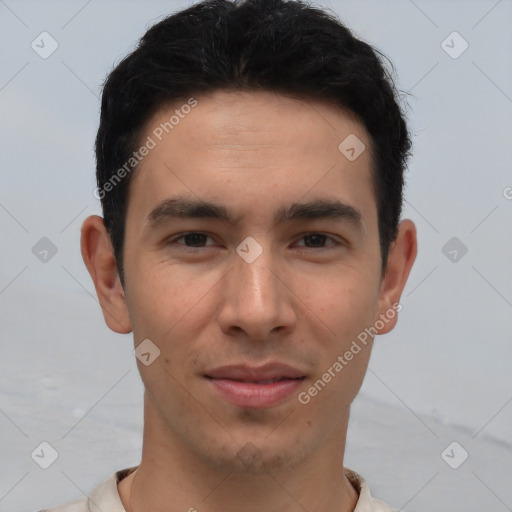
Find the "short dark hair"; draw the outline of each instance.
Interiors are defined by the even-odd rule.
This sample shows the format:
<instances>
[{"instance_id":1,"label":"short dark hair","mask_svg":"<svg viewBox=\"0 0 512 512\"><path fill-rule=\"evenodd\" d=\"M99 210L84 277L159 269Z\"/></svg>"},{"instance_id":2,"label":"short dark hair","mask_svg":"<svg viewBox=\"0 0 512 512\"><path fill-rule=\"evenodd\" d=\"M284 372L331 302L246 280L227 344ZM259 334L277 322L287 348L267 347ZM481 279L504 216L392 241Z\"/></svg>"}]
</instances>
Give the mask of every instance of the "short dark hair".
<instances>
[{"instance_id":1,"label":"short dark hair","mask_svg":"<svg viewBox=\"0 0 512 512\"><path fill-rule=\"evenodd\" d=\"M116 66L105 81L102 95L100 123L96 140L97 183L102 205L105 226L111 241L121 280L124 287L123 252L128 195L132 173L123 173L124 178L114 183L115 174L128 162L139 145L148 120L162 107L193 96L220 90L262 90L321 101L338 106L354 114L371 136L372 157L372 179L378 214L379 239L383 273L386 268L390 245L396 239L403 201L404 170L412 145L391 72L383 63L385 58L394 73L393 64L378 50L353 35L336 16L300 0L206 0L165 18L150 28L139 42L137 48Z\"/></svg>"}]
</instances>

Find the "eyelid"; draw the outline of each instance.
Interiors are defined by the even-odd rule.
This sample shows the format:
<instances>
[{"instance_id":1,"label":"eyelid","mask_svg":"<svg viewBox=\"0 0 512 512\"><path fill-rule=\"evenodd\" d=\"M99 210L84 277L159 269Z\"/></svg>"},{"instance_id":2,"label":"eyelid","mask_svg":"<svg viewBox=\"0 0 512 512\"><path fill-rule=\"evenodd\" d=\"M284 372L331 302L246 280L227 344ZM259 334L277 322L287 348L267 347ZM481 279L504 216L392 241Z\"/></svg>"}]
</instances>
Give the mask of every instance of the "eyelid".
<instances>
[{"instance_id":1,"label":"eyelid","mask_svg":"<svg viewBox=\"0 0 512 512\"><path fill-rule=\"evenodd\" d=\"M346 245L349 242L340 237L336 237L330 234L319 231L312 231L305 233L301 234L297 241L303 240L306 237L313 235L317 235L324 236L328 240L332 242L328 247ZM310 248L306 247L306 249L314 249L316 248ZM323 248L318 248L316 249L321 250Z\"/></svg>"},{"instance_id":2,"label":"eyelid","mask_svg":"<svg viewBox=\"0 0 512 512\"><path fill-rule=\"evenodd\" d=\"M204 236L213 240L213 237L207 233L202 232L198 231L187 231L189 232L178 233L166 239L165 243L168 244L175 243L176 241L181 239L189 235L199 235ZM184 244L177 244L189 249L201 249L204 247L191 247L187 246Z\"/></svg>"},{"instance_id":3,"label":"eyelid","mask_svg":"<svg viewBox=\"0 0 512 512\"><path fill-rule=\"evenodd\" d=\"M297 240L297 241L301 241L306 237L313 235L325 236L326 240L331 240L330 244L324 247L307 247L304 245L299 246L303 249L319 252L331 248L347 246L348 242L344 239L340 237L335 237L332 235L318 231L302 232ZM166 244L176 243L179 240L189 235L200 235L213 240L213 237L207 233L196 231L187 231L189 232L178 233L166 239ZM186 250L193 251L197 251L211 246L211 244L201 247L191 247L184 244L177 244L181 246Z\"/></svg>"}]
</instances>

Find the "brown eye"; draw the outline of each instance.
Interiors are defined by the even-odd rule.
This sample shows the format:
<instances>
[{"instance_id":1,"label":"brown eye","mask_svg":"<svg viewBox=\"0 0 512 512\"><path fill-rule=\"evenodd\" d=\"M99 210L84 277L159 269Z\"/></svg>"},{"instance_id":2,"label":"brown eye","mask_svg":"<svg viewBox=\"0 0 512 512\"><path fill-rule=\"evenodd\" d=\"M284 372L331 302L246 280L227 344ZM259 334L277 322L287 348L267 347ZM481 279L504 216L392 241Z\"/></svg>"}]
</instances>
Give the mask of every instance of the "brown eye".
<instances>
[{"instance_id":1,"label":"brown eye","mask_svg":"<svg viewBox=\"0 0 512 512\"><path fill-rule=\"evenodd\" d=\"M304 247L308 249L312 249L327 250L331 248L335 248L337 246L343 245L342 243L327 235L320 233L313 233L305 235L300 239L305 241L304 245L299 244L300 247Z\"/></svg>"},{"instance_id":2,"label":"brown eye","mask_svg":"<svg viewBox=\"0 0 512 512\"><path fill-rule=\"evenodd\" d=\"M185 241L185 245L190 246L190 245L195 246L200 245L198 246L203 246L202 244L205 242L205 238L207 238L207 236L199 233L190 233L182 236L178 239L176 240L182 239Z\"/></svg>"},{"instance_id":3,"label":"brown eye","mask_svg":"<svg viewBox=\"0 0 512 512\"><path fill-rule=\"evenodd\" d=\"M181 249L192 252L196 252L195 250L207 247L212 244L206 244L207 238L212 238L205 234L197 232L190 232L186 233L183 233L178 236L172 237L165 243L169 246L176 246ZM178 241L183 240L183 243Z\"/></svg>"},{"instance_id":4,"label":"brown eye","mask_svg":"<svg viewBox=\"0 0 512 512\"><path fill-rule=\"evenodd\" d=\"M304 240L309 240L314 248L319 246L324 247L326 242L326 240L329 238L325 235L319 234L311 234L313 235L308 235L304 237Z\"/></svg>"}]
</instances>

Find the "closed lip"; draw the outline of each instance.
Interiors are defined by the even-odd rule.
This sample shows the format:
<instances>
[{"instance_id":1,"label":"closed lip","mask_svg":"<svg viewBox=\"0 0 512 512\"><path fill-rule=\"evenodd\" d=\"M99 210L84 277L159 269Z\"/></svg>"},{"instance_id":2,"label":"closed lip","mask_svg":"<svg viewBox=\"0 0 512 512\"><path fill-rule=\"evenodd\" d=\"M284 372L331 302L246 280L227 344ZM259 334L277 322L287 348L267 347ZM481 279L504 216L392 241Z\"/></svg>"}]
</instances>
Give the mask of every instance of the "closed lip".
<instances>
[{"instance_id":1,"label":"closed lip","mask_svg":"<svg viewBox=\"0 0 512 512\"><path fill-rule=\"evenodd\" d=\"M252 382L273 381L287 379L301 379L306 377L305 373L299 369L283 363L276 362L272 362L259 366L252 366L245 364L228 365L215 368L206 372L204 376L211 379L226 379L244 382Z\"/></svg>"}]
</instances>

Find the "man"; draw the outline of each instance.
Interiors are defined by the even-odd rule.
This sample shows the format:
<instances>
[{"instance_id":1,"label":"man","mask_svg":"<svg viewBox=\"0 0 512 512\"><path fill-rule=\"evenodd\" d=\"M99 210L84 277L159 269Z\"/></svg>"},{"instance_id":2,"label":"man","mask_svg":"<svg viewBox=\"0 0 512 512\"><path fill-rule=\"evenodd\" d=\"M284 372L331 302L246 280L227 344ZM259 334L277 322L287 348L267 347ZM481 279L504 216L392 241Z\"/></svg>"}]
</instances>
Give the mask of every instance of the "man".
<instances>
[{"instance_id":1,"label":"man","mask_svg":"<svg viewBox=\"0 0 512 512\"><path fill-rule=\"evenodd\" d=\"M334 16L294 0L208 0L160 21L145 34L136 50L115 67L105 84L96 146L98 187L95 193L102 202L104 217L90 216L82 225L82 256L92 277L107 325L117 333L133 333L138 366L145 387L143 449L140 465L120 470L94 488L88 498L48 510L55 512L299 511L378 512L394 510L372 496L363 477L342 465L350 407L362 384L375 335L390 332L396 323L400 297L417 253L415 224L400 219L404 170L411 144L392 81L374 49L354 37Z\"/></svg>"}]
</instances>

